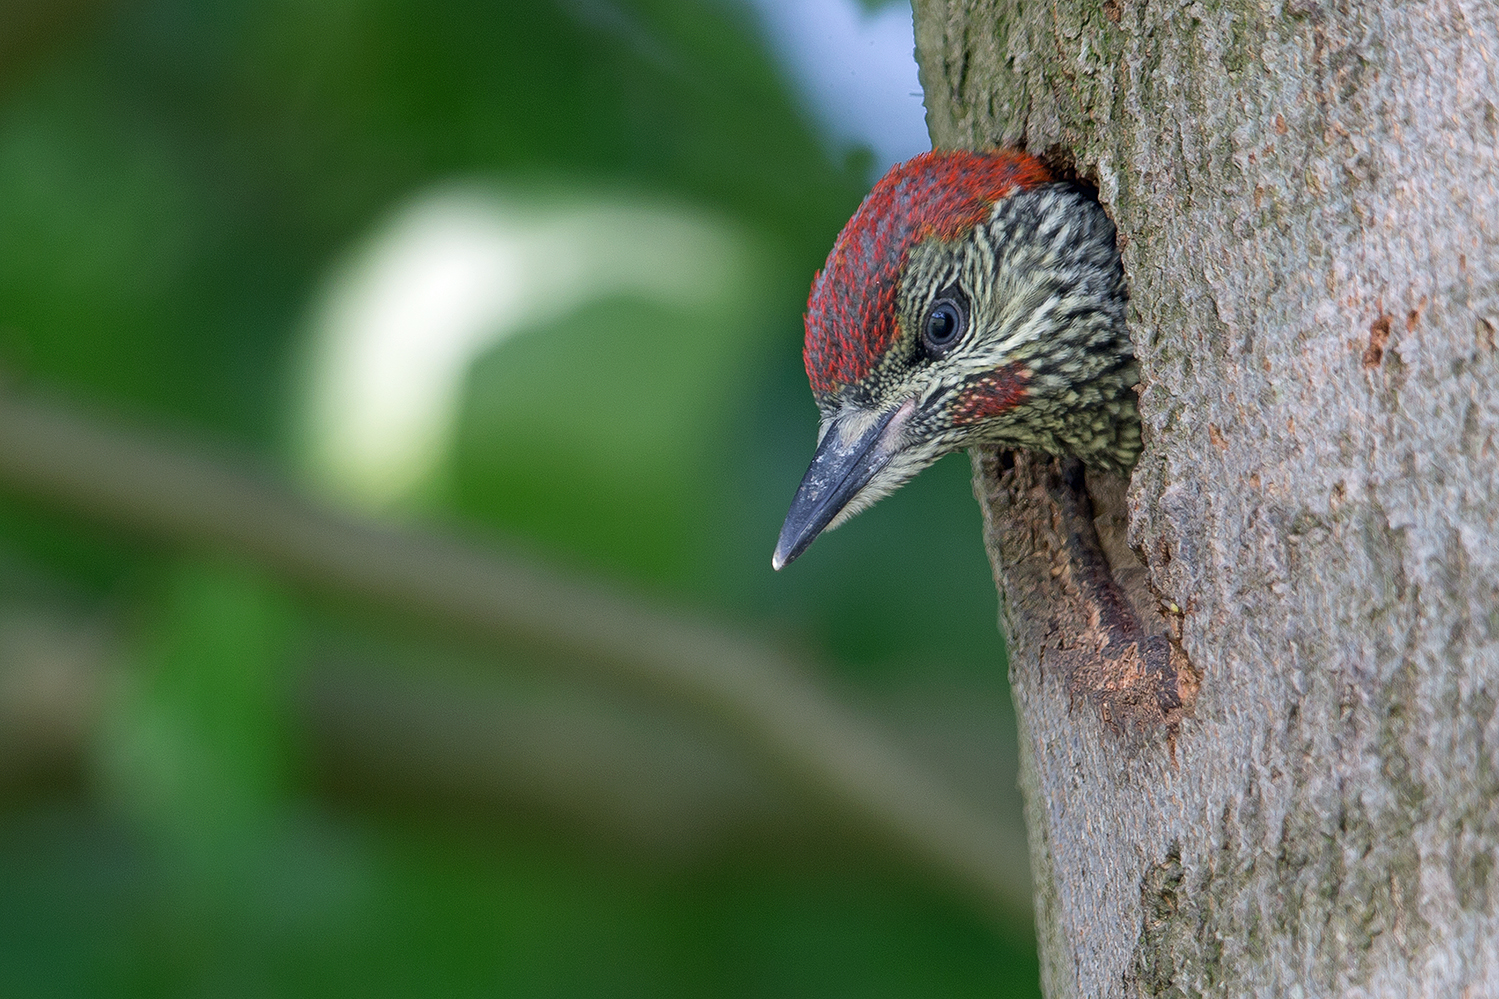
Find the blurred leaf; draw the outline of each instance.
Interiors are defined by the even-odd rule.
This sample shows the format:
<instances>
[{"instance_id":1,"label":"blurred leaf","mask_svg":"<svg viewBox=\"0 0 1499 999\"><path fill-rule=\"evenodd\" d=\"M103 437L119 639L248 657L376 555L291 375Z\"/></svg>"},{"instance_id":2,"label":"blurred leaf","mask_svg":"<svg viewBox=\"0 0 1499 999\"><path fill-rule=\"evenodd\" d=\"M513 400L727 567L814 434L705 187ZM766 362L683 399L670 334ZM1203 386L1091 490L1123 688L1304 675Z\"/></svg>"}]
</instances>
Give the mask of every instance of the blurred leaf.
<instances>
[{"instance_id":1,"label":"blurred leaf","mask_svg":"<svg viewBox=\"0 0 1499 999\"><path fill-rule=\"evenodd\" d=\"M692 309L618 298L596 303L559 322L517 334L475 367L456 471L461 506L474 515L541 538L578 555L616 562L653 575L681 571L683 560L698 554L705 502L717 490L701 476L715 466L713 451L738 400L749 392L744 374L753 372L753 311L741 306L737 310Z\"/></svg>"},{"instance_id":2,"label":"blurred leaf","mask_svg":"<svg viewBox=\"0 0 1499 999\"><path fill-rule=\"evenodd\" d=\"M100 746L101 772L125 811L195 864L233 866L275 818L289 790L288 656L294 628L292 610L262 581L237 569L188 563L178 568L166 582L157 616L142 629L140 647Z\"/></svg>"},{"instance_id":3,"label":"blurred leaf","mask_svg":"<svg viewBox=\"0 0 1499 999\"><path fill-rule=\"evenodd\" d=\"M181 306L174 293L188 266L196 216L169 154L143 137L121 130L110 121L110 108L89 88L60 81L0 117L0 312L10 329L27 333L26 365L32 369L87 382L112 393L150 397L170 392L185 374L161 319Z\"/></svg>"}]
</instances>

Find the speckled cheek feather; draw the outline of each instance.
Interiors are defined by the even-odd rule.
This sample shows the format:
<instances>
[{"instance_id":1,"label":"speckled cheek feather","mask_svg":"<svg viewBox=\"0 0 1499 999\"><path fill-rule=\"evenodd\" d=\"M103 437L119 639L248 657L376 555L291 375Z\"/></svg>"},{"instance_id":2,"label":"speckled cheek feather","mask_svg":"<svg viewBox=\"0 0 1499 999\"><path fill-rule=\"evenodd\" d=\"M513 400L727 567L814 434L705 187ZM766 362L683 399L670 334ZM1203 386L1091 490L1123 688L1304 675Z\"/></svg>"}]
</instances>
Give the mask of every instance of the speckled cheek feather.
<instances>
[{"instance_id":1,"label":"speckled cheek feather","mask_svg":"<svg viewBox=\"0 0 1499 999\"><path fill-rule=\"evenodd\" d=\"M805 365L813 391L821 399L868 376L896 337L896 292L901 267L911 247L929 238L953 240L987 218L994 203L1018 190L1028 189L1052 179L1045 167L1034 158L1012 151L985 153L936 151L923 154L895 167L877 183L837 239L824 269L814 278L806 314Z\"/></svg>"},{"instance_id":2,"label":"speckled cheek feather","mask_svg":"<svg viewBox=\"0 0 1499 999\"><path fill-rule=\"evenodd\" d=\"M1031 372L1025 365L1016 363L971 380L959 394L951 414L953 426L972 426L1008 412L1026 400Z\"/></svg>"}]
</instances>

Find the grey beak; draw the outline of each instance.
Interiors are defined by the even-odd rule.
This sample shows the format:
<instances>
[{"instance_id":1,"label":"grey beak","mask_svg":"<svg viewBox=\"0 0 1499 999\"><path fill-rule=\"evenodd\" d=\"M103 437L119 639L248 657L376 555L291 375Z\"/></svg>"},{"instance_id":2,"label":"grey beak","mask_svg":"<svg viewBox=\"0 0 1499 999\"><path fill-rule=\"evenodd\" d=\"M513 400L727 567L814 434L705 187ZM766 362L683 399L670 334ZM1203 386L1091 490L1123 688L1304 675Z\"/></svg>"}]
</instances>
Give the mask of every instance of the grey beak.
<instances>
[{"instance_id":1,"label":"grey beak","mask_svg":"<svg viewBox=\"0 0 1499 999\"><path fill-rule=\"evenodd\" d=\"M896 451L885 438L887 429L897 415L910 412L907 405L888 412L852 441L842 442L837 425L830 427L822 439L793 499L772 558L772 566L777 571L797 558L858 493L888 462Z\"/></svg>"}]
</instances>

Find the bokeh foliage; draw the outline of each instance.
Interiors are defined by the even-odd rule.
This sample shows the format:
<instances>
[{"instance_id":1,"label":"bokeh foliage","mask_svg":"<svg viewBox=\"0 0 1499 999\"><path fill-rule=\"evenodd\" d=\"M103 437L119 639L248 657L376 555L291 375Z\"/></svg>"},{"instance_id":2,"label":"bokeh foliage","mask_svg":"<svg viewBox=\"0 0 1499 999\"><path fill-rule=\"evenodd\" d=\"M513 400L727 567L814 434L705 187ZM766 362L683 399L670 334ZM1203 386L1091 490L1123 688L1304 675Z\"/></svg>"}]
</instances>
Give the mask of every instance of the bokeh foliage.
<instances>
[{"instance_id":1,"label":"bokeh foliage","mask_svg":"<svg viewBox=\"0 0 1499 999\"><path fill-rule=\"evenodd\" d=\"M0 348L9 375L256 453L271 467L287 467L310 304L336 264L395 203L451 178L574 185L673 199L722 215L751 234L765 262L742 321L725 325L646 302L611 299L521 336L474 366L445 491L424 515L526 543L543 556L798 644L841 668L843 681L875 690L937 681L1002 705L1005 679L990 586L962 461L947 461L776 577L766 564L780 516L810 451L815 415L800 370L800 310L808 278L867 186L864 155L829 152L759 40L748 11L721 0L482 2L219 0L12 0L0 14ZM306 669L330 655L379 659L416 674L492 669L426 638L302 597L253 569L158 547L9 498L0 503L0 600L10 607L61 606L116 635L107 694L79 766L0 798L0 992L19 995L884 995L1033 994L1031 943L995 932L946 893L868 852L744 844L684 863L645 859L538 816L477 814L374 791L344 794L319 764L296 700ZM638 491L599 488L607 474L624 483L656 456Z\"/></svg>"}]
</instances>

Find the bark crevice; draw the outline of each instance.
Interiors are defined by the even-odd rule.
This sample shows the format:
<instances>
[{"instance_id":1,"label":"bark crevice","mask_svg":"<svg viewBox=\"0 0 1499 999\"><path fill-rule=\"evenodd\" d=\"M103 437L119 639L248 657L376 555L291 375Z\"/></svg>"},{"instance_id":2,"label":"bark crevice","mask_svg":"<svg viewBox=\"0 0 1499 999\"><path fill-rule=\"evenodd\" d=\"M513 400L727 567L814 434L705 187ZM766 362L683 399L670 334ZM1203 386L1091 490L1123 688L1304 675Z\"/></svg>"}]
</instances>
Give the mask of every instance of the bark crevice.
<instances>
[{"instance_id":1,"label":"bark crevice","mask_svg":"<svg viewBox=\"0 0 1499 999\"><path fill-rule=\"evenodd\" d=\"M1014 643L1017 628L1026 628L1037 647L1041 675L1060 678L1071 708L1087 702L1110 732L1134 753L1153 735L1160 733L1173 760L1181 721L1189 715L1200 682L1158 597L1150 590L1147 572L1125 540L1124 480L1114 475L1086 472L1076 459L1047 459L1027 454L980 451L974 453L975 489L986 510L986 538L1007 607L1020 608L1026 623L1014 622L1008 630Z\"/></svg>"}]
</instances>

